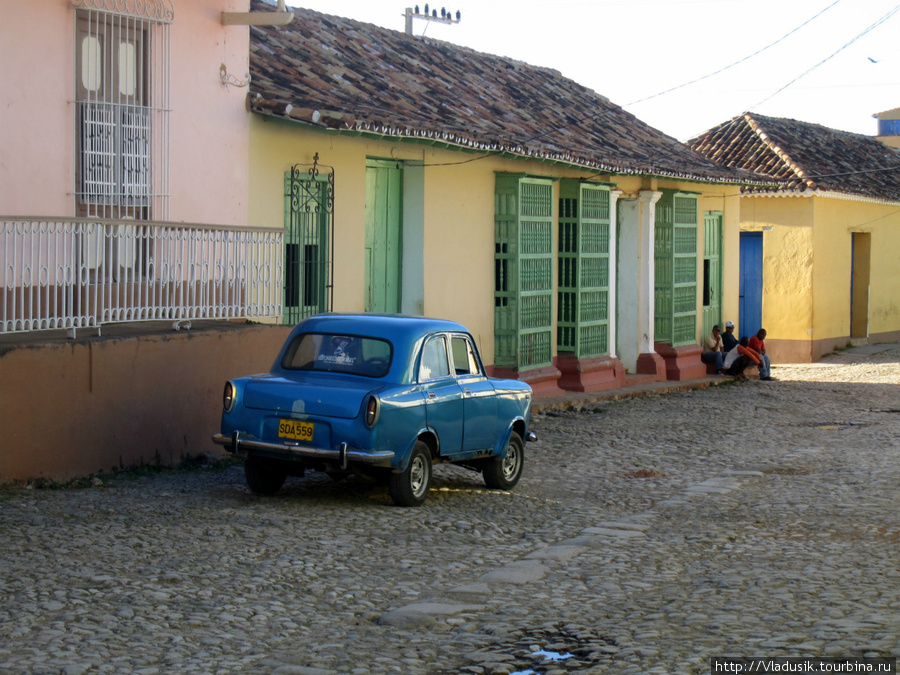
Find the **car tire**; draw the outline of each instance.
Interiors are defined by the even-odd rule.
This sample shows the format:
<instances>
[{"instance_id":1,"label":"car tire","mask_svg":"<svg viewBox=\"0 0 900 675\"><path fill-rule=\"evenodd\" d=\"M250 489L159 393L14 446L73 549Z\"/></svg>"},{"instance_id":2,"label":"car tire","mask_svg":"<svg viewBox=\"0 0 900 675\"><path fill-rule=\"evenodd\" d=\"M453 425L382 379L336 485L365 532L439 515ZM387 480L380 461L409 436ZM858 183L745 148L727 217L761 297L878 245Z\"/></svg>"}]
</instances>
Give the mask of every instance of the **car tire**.
<instances>
[{"instance_id":1,"label":"car tire","mask_svg":"<svg viewBox=\"0 0 900 675\"><path fill-rule=\"evenodd\" d=\"M411 454L408 465L404 471L390 474L389 486L391 498L396 505L403 506L419 506L424 503L430 489L432 473L432 464L430 448L423 441L416 441Z\"/></svg>"},{"instance_id":2,"label":"car tire","mask_svg":"<svg viewBox=\"0 0 900 675\"><path fill-rule=\"evenodd\" d=\"M486 460L482 470L483 477L487 487L493 489L510 490L519 482L524 466L525 455L524 450L524 444L520 436L514 430L510 435L506 452L504 457L496 457Z\"/></svg>"},{"instance_id":3,"label":"car tire","mask_svg":"<svg viewBox=\"0 0 900 675\"><path fill-rule=\"evenodd\" d=\"M273 495L282 487L286 479L287 472L272 462L252 458L248 458L245 463L245 477L248 486L253 493L264 495Z\"/></svg>"}]
</instances>

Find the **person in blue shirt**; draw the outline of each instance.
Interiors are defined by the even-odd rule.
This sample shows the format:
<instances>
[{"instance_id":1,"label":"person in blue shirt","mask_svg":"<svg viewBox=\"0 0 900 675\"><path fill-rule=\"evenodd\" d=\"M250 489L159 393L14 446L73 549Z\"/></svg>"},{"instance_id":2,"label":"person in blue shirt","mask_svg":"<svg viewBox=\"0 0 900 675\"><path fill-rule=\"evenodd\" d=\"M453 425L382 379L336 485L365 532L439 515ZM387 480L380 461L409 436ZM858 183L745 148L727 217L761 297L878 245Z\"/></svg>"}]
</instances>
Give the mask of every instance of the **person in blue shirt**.
<instances>
[{"instance_id":1,"label":"person in blue shirt","mask_svg":"<svg viewBox=\"0 0 900 675\"><path fill-rule=\"evenodd\" d=\"M724 351L726 354L734 348L738 343L738 339L734 336L735 324L731 321L726 321L725 326L725 332L722 336L722 340Z\"/></svg>"}]
</instances>

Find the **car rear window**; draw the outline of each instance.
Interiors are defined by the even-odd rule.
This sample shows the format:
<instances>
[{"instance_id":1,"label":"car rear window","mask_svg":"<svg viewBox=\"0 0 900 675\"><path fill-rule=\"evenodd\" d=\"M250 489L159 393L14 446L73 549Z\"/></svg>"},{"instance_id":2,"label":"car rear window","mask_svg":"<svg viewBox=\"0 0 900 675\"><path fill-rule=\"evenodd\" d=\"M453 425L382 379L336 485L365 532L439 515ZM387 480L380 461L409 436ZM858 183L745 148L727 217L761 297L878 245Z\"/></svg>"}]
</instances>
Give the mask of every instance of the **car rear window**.
<instances>
[{"instance_id":1,"label":"car rear window","mask_svg":"<svg viewBox=\"0 0 900 675\"><path fill-rule=\"evenodd\" d=\"M391 343L383 339L354 335L345 335L318 333L305 333L295 336L286 352L282 364L285 369L336 372L373 377L382 377L387 373L391 363L392 351Z\"/></svg>"}]
</instances>

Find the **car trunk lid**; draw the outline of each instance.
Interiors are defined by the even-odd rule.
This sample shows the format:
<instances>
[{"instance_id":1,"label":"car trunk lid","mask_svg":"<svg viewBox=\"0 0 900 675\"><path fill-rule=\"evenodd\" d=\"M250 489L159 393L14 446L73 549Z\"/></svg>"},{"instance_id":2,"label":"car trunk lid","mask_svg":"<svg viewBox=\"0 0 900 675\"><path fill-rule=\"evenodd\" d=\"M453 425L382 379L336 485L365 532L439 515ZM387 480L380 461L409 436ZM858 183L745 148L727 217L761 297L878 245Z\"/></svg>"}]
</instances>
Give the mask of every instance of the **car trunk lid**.
<instances>
[{"instance_id":1,"label":"car trunk lid","mask_svg":"<svg viewBox=\"0 0 900 675\"><path fill-rule=\"evenodd\" d=\"M244 405L248 408L277 412L306 414L326 417L353 418L359 414L366 395L373 389L372 382L345 377L338 378L317 376L303 378L298 381L277 377L254 378L247 383L244 392Z\"/></svg>"}]
</instances>

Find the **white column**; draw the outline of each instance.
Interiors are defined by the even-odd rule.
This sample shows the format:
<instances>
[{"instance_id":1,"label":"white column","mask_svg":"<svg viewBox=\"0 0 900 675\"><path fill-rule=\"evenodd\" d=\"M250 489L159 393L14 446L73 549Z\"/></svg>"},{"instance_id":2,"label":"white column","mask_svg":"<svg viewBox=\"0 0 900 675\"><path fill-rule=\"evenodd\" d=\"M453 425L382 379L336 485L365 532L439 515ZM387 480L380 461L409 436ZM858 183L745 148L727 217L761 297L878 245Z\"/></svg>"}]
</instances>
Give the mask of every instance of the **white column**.
<instances>
[{"instance_id":1,"label":"white column","mask_svg":"<svg viewBox=\"0 0 900 675\"><path fill-rule=\"evenodd\" d=\"M654 353L655 291L655 206L662 195L659 191L641 190L639 194L640 207L639 228L639 240L640 276L638 280L639 292L638 290L639 353Z\"/></svg>"}]
</instances>

